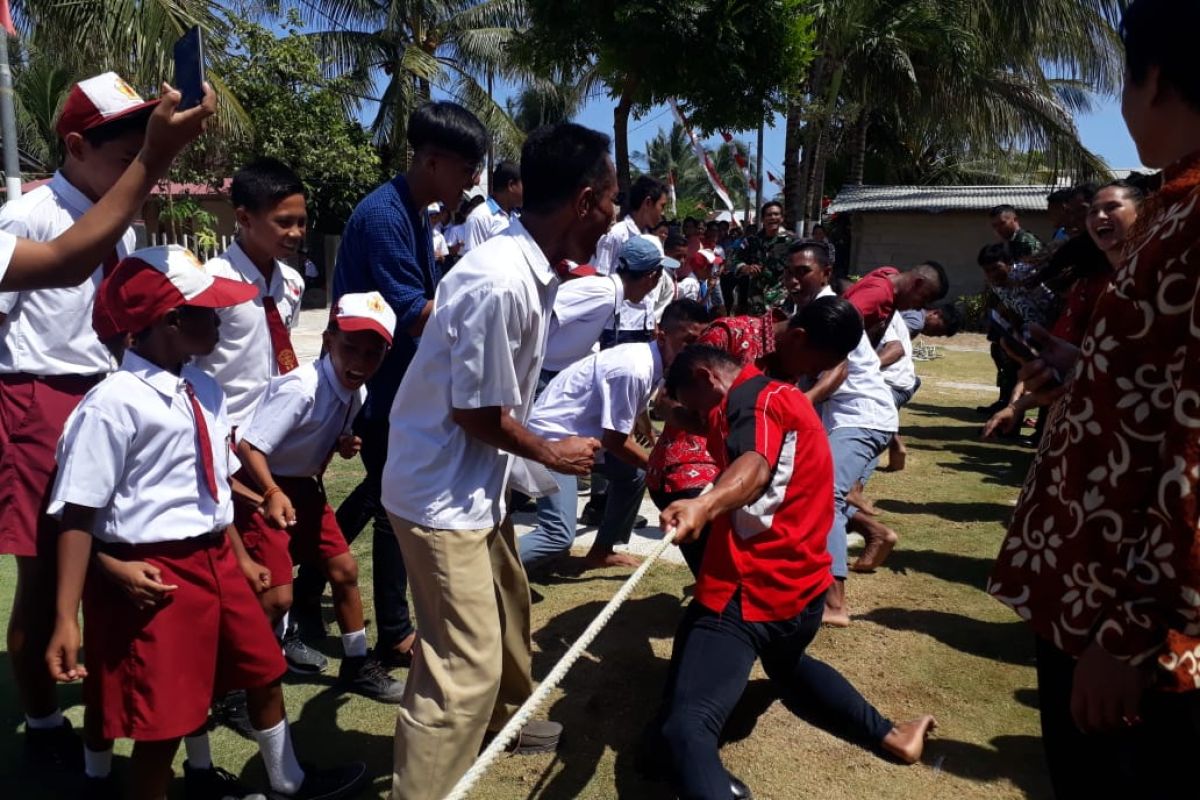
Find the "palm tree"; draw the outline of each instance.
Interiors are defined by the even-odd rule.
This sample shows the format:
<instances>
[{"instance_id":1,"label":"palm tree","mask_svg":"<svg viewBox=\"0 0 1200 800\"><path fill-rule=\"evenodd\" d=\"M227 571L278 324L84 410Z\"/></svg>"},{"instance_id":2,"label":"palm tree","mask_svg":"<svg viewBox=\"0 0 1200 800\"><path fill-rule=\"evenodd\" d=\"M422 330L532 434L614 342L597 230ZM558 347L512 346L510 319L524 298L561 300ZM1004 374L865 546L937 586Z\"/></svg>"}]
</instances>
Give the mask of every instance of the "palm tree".
<instances>
[{"instance_id":1,"label":"palm tree","mask_svg":"<svg viewBox=\"0 0 1200 800\"><path fill-rule=\"evenodd\" d=\"M645 166L645 173L663 179L673 175L677 196L698 198L709 193L709 187L702 167L693 150L682 127L676 122L667 132L660 128L655 137L647 142L645 152L636 152L631 155L634 160Z\"/></svg>"},{"instance_id":2,"label":"palm tree","mask_svg":"<svg viewBox=\"0 0 1200 800\"><path fill-rule=\"evenodd\" d=\"M517 127L527 134L542 125L554 124L568 120L576 114L582 104L582 98L574 85L547 81L535 81L522 88L516 97L506 101L507 112Z\"/></svg>"},{"instance_id":3,"label":"palm tree","mask_svg":"<svg viewBox=\"0 0 1200 800\"><path fill-rule=\"evenodd\" d=\"M399 166L406 162L405 128L409 114L421 103L429 99L435 87L473 111L491 131L501 155L515 155L524 133L490 95L488 85L495 76L517 81L521 76L506 57L506 49L523 20L522 0L300 0L294 4L312 25L324 28L312 34L335 72L354 78L359 101L376 99L379 108L369 127L389 163ZM385 85L377 97L375 88L379 80Z\"/></svg>"},{"instance_id":4,"label":"palm tree","mask_svg":"<svg viewBox=\"0 0 1200 800\"><path fill-rule=\"evenodd\" d=\"M54 59L35 53L24 64L19 64L14 76L14 94L16 101L18 136L24 152L40 163L43 172L50 172L61 162L62 148L55 126L60 108L75 79L71 72Z\"/></svg>"}]
</instances>

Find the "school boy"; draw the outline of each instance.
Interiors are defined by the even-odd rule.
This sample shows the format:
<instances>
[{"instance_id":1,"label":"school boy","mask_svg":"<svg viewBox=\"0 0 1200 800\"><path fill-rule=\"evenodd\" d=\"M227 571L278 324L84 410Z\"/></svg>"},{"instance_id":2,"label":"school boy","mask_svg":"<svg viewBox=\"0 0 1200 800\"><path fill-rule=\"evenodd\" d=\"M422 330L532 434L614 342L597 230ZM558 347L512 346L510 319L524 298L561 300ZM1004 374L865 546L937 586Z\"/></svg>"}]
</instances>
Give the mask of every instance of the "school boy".
<instances>
[{"instance_id":1,"label":"school boy","mask_svg":"<svg viewBox=\"0 0 1200 800\"><path fill-rule=\"evenodd\" d=\"M345 459L356 456L362 441L351 433L351 425L365 398L365 384L380 366L390 346L397 318L379 292L344 294L335 305L324 337L325 355L318 360L272 380L247 428L239 435L238 452L250 484L264 497L261 511L237 504L234 523L250 556L271 571L270 586L259 598L274 625L292 606L292 562L319 563L332 584L334 607L345 653L338 680L347 689L384 702L400 702L404 684L389 677L377 658L368 655L362 605L357 582L358 567L327 500L321 476L336 449Z\"/></svg>"},{"instance_id":2,"label":"school boy","mask_svg":"<svg viewBox=\"0 0 1200 800\"><path fill-rule=\"evenodd\" d=\"M231 436L222 393L214 381L185 361L212 351L219 337L216 310L252 299L255 287L208 276L188 250L174 246L142 249L120 263L106 287L109 308L119 329L136 333L119 372L88 393L64 431L49 511L61 517L56 626L45 657L52 677L61 682L84 678L85 704L99 711L105 738L134 738L132 798L156 800L165 796L178 739L203 725L214 690L246 689L255 731L275 798L346 797L366 780L365 765L355 764L329 770L302 769L294 756L279 681L286 667L248 581L268 578L229 535L232 513L228 466ZM138 611L115 585L94 573L86 584L94 541L98 554L145 563L156 570L151 607ZM76 662L81 639L77 617L81 599L88 636L85 665Z\"/></svg>"}]
</instances>

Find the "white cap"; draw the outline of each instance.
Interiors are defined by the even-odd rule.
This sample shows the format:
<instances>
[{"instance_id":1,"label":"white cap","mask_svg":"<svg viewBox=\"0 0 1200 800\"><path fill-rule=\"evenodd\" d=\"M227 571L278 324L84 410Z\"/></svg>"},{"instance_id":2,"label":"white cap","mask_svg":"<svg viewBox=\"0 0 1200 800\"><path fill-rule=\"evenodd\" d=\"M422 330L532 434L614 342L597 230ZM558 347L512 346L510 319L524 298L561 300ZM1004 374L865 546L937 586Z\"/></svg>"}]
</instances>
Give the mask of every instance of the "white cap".
<instances>
[{"instance_id":1,"label":"white cap","mask_svg":"<svg viewBox=\"0 0 1200 800\"><path fill-rule=\"evenodd\" d=\"M332 316L340 330L351 331L369 330L377 333L383 337L389 346L392 344L393 332L397 323L397 318L393 310L379 292L373 291L366 293L352 293L343 295L334 306Z\"/></svg>"}]
</instances>

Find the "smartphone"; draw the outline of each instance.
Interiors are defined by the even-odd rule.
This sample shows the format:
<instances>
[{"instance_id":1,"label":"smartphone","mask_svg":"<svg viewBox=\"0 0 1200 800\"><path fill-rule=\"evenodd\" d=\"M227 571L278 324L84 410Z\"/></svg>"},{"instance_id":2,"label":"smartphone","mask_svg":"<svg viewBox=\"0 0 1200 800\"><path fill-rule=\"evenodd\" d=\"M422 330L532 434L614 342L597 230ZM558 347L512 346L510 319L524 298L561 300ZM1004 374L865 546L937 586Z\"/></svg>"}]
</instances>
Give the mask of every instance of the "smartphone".
<instances>
[{"instance_id":1,"label":"smartphone","mask_svg":"<svg viewBox=\"0 0 1200 800\"><path fill-rule=\"evenodd\" d=\"M1030 361L1036 359L1037 355L1030 340L1020 331L1015 330L994 308L990 313L990 321L988 338L993 341L1003 341L1015 355L1023 361Z\"/></svg>"},{"instance_id":2,"label":"smartphone","mask_svg":"<svg viewBox=\"0 0 1200 800\"><path fill-rule=\"evenodd\" d=\"M199 105L203 99L203 85L205 81L203 39L199 26L192 26L174 45L174 87L181 93L182 99L178 109L185 110Z\"/></svg>"}]
</instances>

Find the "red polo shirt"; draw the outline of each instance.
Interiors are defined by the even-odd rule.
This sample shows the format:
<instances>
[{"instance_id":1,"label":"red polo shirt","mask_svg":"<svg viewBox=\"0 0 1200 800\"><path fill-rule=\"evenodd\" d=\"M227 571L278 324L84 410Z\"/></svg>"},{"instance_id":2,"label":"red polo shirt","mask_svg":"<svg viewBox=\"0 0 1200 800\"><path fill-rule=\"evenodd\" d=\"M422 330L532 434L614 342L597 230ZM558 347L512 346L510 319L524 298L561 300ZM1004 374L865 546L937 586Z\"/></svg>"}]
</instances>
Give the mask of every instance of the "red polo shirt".
<instances>
[{"instance_id":1,"label":"red polo shirt","mask_svg":"<svg viewBox=\"0 0 1200 800\"><path fill-rule=\"evenodd\" d=\"M845 291L844 298L853 304L863 317L865 331L870 335L875 331L882 333L895 311L895 291L890 278L900 273L895 267L881 267L867 274ZM878 337L872 336L872 342Z\"/></svg>"},{"instance_id":2,"label":"red polo shirt","mask_svg":"<svg viewBox=\"0 0 1200 800\"><path fill-rule=\"evenodd\" d=\"M735 592L741 589L743 619L758 622L785 620L797 615L833 582L826 539L833 520L833 466L827 435L809 400L795 386L771 380L750 364L738 376L721 406L714 410L709 421L709 450L722 470L744 453L755 452L766 458L772 477L764 493L750 505L715 520L697 581L696 600L715 613L721 613Z\"/></svg>"}]
</instances>

